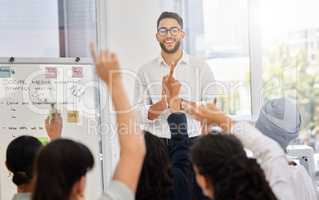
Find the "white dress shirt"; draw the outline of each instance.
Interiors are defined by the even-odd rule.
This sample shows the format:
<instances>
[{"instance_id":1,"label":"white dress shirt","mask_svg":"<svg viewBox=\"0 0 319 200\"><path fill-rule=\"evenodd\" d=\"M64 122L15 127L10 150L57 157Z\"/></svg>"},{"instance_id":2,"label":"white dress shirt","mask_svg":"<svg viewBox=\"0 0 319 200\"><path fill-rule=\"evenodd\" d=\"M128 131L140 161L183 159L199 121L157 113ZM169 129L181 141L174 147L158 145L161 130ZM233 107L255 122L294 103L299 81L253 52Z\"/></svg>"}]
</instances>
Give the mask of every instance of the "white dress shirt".
<instances>
[{"instance_id":1,"label":"white dress shirt","mask_svg":"<svg viewBox=\"0 0 319 200\"><path fill-rule=\"evenodd\" d=\"M242 122L240 123L236 123L232 131L234 135L240 139L244 146L246 148L252 151L254 155L263 169L266 177L275 195L277 196L278 200L316 200L316 190L311 178L307 173L303 166L293 166L288 164L289 162L283 150L278 143L264 135L261 132L251 125L247 123Z\"/></svg>"},{"instance_id":2,"label":"white dress shirt","mask_svg":"<svg viewBox=\"0 0 319 200\"><path fill-rule=\"evenodd\" d=\"M135 86L135 96L134 105L135 103L137 113L139 113L139 121L142 126L141 128L159 137L166 138L171 138L169 129L167 122L167 118L171 112L167 108L156 120L148 120L148 111L151 105L157 102L161 99L162 85L162 80L164 76L168 75L170 69L161 56L158 58L154 59L140 68ZM174 76L182 85L180 96L181 97L186 100L197 102L212 100L216 94L214 76L209 66L204 60L190 56L183 52L183 56L177 64L174 71ZM187 115L188 128L190 137L199 136L201 129L200 123Z\"/></svg>"}]
</instances>

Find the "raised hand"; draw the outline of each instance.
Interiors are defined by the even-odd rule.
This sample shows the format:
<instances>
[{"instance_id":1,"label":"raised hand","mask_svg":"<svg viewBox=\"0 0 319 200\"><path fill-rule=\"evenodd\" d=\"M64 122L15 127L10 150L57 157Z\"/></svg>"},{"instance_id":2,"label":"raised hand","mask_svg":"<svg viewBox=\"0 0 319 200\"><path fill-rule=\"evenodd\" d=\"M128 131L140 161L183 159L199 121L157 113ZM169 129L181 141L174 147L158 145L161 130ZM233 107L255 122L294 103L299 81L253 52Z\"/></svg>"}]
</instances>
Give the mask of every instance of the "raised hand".
<instances>
[{"instance_id":1,"label":"raised hand","mask_svg":"<svg viewBox=\"0 0 319 200\"><path fill-rule=\"evenodd\" d=\"M61 134L63 126L63 121L61 116L60 113L53 113L52 116L52 118L48 117L45 121L45 128L47 132L48 136L51 140L57 139L61 137Z\"/></svg>"},{"instance_id":2,"label":"raised hand","mask_svg":"<svg viewBox=\"0 0 319 200\"><path fill-rule=\"evenodd\" d=\"M184 102L182 102L182 106L186 112L190 114L193 118L201 122L202 126L206 129L205 133L206 132L208 127L212 125L217 125L222 128L225 132L229 132L231 130L232 122L231 118L229 117L225 114L217 107L215 103L209 103L206 105L191 104Z\"/></svg>"},{"instance_id":3,"label":"raised hand","mask_svg":"<svg viewBox=\"0 0 319 200\"><path fill-rule=\"evenodd\" d=\"M174 65L171 65L170 68L169 74L163 78L163 87L165 95L166 95L167 101L171 108L172 108L175 110L180 108L181 99L179 98L179 94L181 89L181 85L180 82L175 79L173 75L174 73L174 69L175 69Z\"/></svg>"},{"instance_id":4,"label":"raised hand","mask_svg":"<svg viewBox=\"0 0 319 200\"><path fill-rule=\"evenodd\" d=\"M181 89L181 85L180 82L175 79L173 75L174 73L174 69L175 69L172 65L170 68L169 74L163 78L163 88L165 89L165 93L167 97L168 101L168 103L174 98L176 98L179 94Z\"/></svg>"},{"instance_id":5,"label":"raised hand","mask_svg":"<svg viewBox=\"0 0 319 200\"><path fill-rule=\"evenodd\" d=\"M118 60L117 56L113 53L106 50L102 50L99 55L98 53L97 55L95 45L91 44L91 52L92 58L96 66L96 72L101 79L106 82L107 85L110 86L116 82L121 80L121 74Z\"/></svg>"}]
</instances>

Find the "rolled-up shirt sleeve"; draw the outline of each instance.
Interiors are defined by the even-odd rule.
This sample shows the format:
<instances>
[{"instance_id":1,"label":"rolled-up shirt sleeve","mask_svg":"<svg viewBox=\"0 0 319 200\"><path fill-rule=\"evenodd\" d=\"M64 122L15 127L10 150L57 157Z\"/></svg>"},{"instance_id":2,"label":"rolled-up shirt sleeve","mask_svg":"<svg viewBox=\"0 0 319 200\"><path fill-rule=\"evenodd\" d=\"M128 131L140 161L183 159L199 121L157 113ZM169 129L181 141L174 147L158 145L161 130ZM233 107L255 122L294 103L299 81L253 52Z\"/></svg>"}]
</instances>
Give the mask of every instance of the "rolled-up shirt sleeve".
<instances>
[{"instance_id":1,"label":"rolled-up shirt sleeve","mask_svg":"<svg viewBox=\"0 0 319 200\"><path fill-rule=\"evenodd\" d=\"M267 162L275 158L281 157L285 160L287 161L286 157L284 152L278 144L273 140L264 135L257 129L248 123L244 122L239 122L241 123L236 123L233 129L233 134L240 139L244 146L252 151L253 151L255 157L259 159L260 162Z\"/></svg>"},{"instance_id":2,"label":"rolled-up shirt sleeve","mask_svg":"<svg viewBox=\"0 0 319 200\"><path fill-rule=\"evenodd\" d=\"M201 70L200 74L201 80L201 101L212 101L215 96L218 95L218 86L213 73L210 67L207 62L202 62Z\"/></svg>"},{"instance_id":3,"label":"rolled-up shirt sleeve","mask_svg":"<svg viewBox=\"0 0 319 200\"><path fill-rule=\"evenodd\" d=\"M263 169L266 177L269 182L272 189L279 200L295 200L295 195L293 190L291 186L291 176L289 168L288 160L283 150L276 141L273 140L264 135L257 129L248 123L245 122L235 123L232 133L243 143L244 147L252 151L254 155Z\"/></svg>"}]
</instances>

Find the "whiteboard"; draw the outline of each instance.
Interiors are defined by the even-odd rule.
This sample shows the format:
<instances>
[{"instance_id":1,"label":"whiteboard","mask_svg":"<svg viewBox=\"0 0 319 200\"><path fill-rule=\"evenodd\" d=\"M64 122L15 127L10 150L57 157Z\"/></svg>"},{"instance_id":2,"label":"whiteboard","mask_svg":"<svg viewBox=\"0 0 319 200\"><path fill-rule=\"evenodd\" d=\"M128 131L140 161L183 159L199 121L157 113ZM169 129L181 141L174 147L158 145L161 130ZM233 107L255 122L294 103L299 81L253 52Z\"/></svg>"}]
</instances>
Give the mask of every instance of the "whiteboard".
<instances>
[{"instance_id":1,"label":"whiteboard","mask_svg":"<svg viewBox=\"0 0 319 200\"><path fill-rule=\"evenodd\" d=\"M102 192L102 173L99 125L99 88L94 68L90 65L66 64L62 65L38 64L18 64L12 65L0 64L0 109L1 113L0 118L0 186L1 200L11 199L16 191L16 187L11 180L12 178L5 166L5 157L6 149L10 141L20 135L31 135L43 140L48 140L44 128L44 121L50 110L51 103L56 103L57 109L61 112L63 119L63 137L70 138L83 143L87 145L95 156L95 168L88 175L86 195L87 199L97 199Z\"/></svg>"}]
</instances>

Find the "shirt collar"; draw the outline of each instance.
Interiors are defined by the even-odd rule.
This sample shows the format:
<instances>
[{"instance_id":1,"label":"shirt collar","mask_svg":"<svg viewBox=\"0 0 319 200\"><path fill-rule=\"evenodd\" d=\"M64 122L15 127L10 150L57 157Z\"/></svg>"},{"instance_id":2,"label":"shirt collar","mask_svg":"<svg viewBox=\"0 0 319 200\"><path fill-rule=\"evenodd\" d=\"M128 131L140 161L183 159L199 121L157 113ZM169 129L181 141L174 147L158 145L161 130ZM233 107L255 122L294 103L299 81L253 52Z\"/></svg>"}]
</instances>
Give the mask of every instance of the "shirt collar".
<instances>
[{"instance_id":1,"label":"shirt collar","mask_svg":"<svg viewBox=\"0 0 319 200\"><path fill-rule=\"evenodd\" d=\"M180 64L189 64L189 56L184 50L183 53L182 57L179 61L177 65ZM162 56L160 55L158 59L158 62L160 66L167 66L167 65L164 60Z\"/></svg>"}]
</instances>

